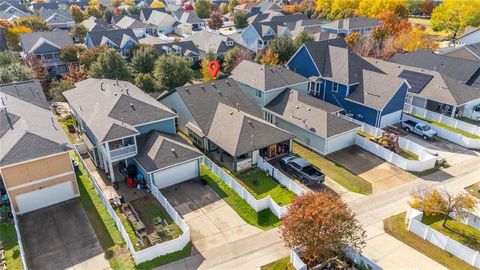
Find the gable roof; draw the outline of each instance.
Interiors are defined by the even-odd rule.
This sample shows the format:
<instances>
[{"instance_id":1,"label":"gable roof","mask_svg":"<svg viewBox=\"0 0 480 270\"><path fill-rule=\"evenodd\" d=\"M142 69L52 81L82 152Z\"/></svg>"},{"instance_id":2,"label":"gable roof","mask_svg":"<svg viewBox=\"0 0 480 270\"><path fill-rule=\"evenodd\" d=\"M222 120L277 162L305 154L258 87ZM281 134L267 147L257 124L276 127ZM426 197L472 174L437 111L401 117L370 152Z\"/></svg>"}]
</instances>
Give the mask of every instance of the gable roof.
<instances>
[{"instance_id":1,"label":"gable roof","mask_svg":"<svg viewBox=\"0 0 480 270\"><path fill-rule=\"evenodd\" d=\"M164 49L168 48L174 51L178 48L180 49L180 53L178 53L179 55L188 56L186 57L192 56L196 56L200 55L199 49L198 49L192 41L182 41L178 42L174 42L158 44L154 44L153 46L160 55L167 54L169 54Z\"/></svg>"},{"instance_id":2,"label":"gable roof","mask_svg":"<svg viewBox=\"0 0 480 270\"><path fill-rule=\"evenodd\" d=\"M148 19L145 21L151 24L164 27L165 26L173 26L176 22L172 15L168 14L168 13L157 10L152 10L150 15Z\"/></svg>"},{"instance_id":3,"label":"gable roof","mask_svg":"<svg viewBox=\"0 0 480 270\"><path fill-rule=\"evenodd\" d=\"M458 37L457 40L460 39L461 39L480 30L480 28L479 27L467 26L464 31L462 35L463 36Z\"/></svg>"},{"instance_id":4,"label":"gable roof","mask_svg":"<svg viewBox=\"0 0 480 270\"><path fill-rule=\"evenodd\" d=\"M108 30L90 31L88 34L88 36L92 42L93 45L96 46L104 45L105 38L112 42L119 47L121 47L122 43L126 41L128 38L132 40L136 43L138 43L138 40L135 35L132 29L128 28L126 29L112 29Z\"/></svg>"},{"instance_id":5,"label":"gable roof","mask_svg":"<svg viewBox=\"0 0 480 270\"><path fill-rule=\"evenodd\" d=\"M140 17L145 21L149 20L150 16L154 13L156 13L153 11L162 12L160 13L164 13L166 12L165 8L142 8L140 12Z\"/></svg>"},{"instance_id":6,"label":"gable roof","mask_svg":"<svg viewBox=\"0 0 480 270\"><path fill-rule=\"evenodd\" d=\"M150 131L149 133L143 134L137 137L138 154L133 158L148 172L150 172L162 169L203 156L199 150L187 144L180 136L168 134L156 131Z\"/></svg>"},{"instance_id":7,"label":"gable roof","mask_svg":"<svg viewBox=\"0 0 480 270\"><path fill-rule=\"evenodd\" d=\"M234 40L227 36L222 35L205 31L198 31L183 40L188 41L192 41L202 52L207 52L211 50L215 53L224 53L238 44L234 42ZM227 41L235 43L231 46L227 46Z\"/></svg>"},{"instance_id":8,"label":"gable roof","mask_svg":"<svg viewBox=\"0 0 480 270\"><path fill-rule=\"evenodd\" d=\"M89 32L96 31L100 31L105 30L114 29L113 25L106 23L103 21L92 16L87 19L81 22L80 24L86 27Z\"/></svg>"},{"instance_id":9,"label":"gable roof","mask_svg":"<svg viewBox=\"0 0 480 270\"><path fill-rule=\"evenodd\" d=\"M163 120L176 117L175 113L155 100L130 82L120 81L105 79L88 79L83 81L76 83L74 89L66 91L63 93L69 103L76 112L92 131L99 140L107 141L140 133L135 127L144 124Z\"/></svg>"},{"instance_id":10,"label":"gable roof","mask_svg":"<svg viewBox=\"0 0 480 270\"><path fill-rule=\"evenodd\" d=\"M116 26L124 29L128 28L135 29L142 28L146 28L147 25L143 22L138 19L135 18L130 16L123 16L121 19L116 22Z\"/></svg>"},{"instance_id":11,"label":"gable roof","mask_svg":"<svg viewBox=\"0 0 480 270\"><path fill-rule=\"evenodd\" d=\"M339 38L310 42L308 42L303 45L307 49L322 77L345 85L349 85L359 83L362 81L363 69L365 69L381 73L382 71L350 50L346 44L343 38Z\"/></svg>"},{"instance_id":12,"label":"gable roof","mask_svg":"<svg viewBox=\"0 0 480 270\"><path fill-rule=\"evenodd\" d=\"M271 66L258 64L244 59L232 72L231 77L238 82L259 90L266 91L308 82L308 79L294 72L289 70L282 66L278 65Z\"/></svg>"},{"instance_id":13,"label":"gable roof","mask_svg":"<svg viewBox=\"0 0 480 270\"><path fill-rule=\"evenodd\" d=\"M46 21L47 25L62 24L71 23L69 24L74 24L74 21L72 17L68 11L60 9L42 9L37 11L38 15Z\"/></svg>"},{"instance_id":14,"label":"gable roof","mask_svg":"<svg viewBox=\"0 0 480 270\"><path fill-rule=\"evenodd\" d=\"M340 19L324 25L324 28L326 28L338 30L349 30L365 28L374 27L380 26L380 21L377 19L365 17L354 17L352 18Z\"/></svg>"},{"instance_id":15,"label":"gable roof","mask_svg":"<svg viewBox=\"0 0 480 270\"><path fill-rule=\"evenodd\" d=\"M57 3L31 3L33 10L50 9L55 10L59 8L59 4Z\"/></svg>"},{"instance_id":16,"label":"gable roof","mask_svg":"<svg viewBox=\"0 0 480 270\"><path fill-rule=\"evenodd\" d=\"M0 152L0 166L5 166L30 160L71 150L68 144L68 140L58 122L49 109L48 104L39 82L34 80L19 82L0 85Z\"/></svg>"},{"instance_id":17,"label":"gable roof","mask_svg":"<svg viewBox=\"0 0 480 270\"><path fill-rule=\"evenodd\" d=\"M203 23L206 22L199 17L198 16L194 10L188 10L186 11L182 9L180 9L173 12L173 13L178 22L185 24L185 23L192 24L199 23Z\"/></svg>"},{"instance_id":18,"label":"gable roof","mask_svg":"<svg viewBox=\"0 0 480 270\"><path fill-rule=\"evenodd\" d=\"M36 32L21 34L20 36L20 40L22 48L25 53L31 53L37 48L44 43L48 43L54 47L63 48L68 46L73 45L73 41L68 32L68 31L63 30L58 31L44 32Z\"/></svg>"},{"instance_id":19,"label":"gable roof","mask_svg":"<svg viewBox=\"0 0 480 270\"><path fill-rule=\"evenodd\" d=\"M436 54L432 52L424 50L419 50L414 52L402 54L400 53L395 54L389 61L400 64L415 67L426 69L439 72L465 83L470 84L472 83L480 69L480 62L467 60L459 58L452 57Z\"/></svg>"},{"instance_id":20,"label":"gable roof","mask_svg":"<svg viewBox=\"0 0 480 270\"><path fill-rule=\"evenodd\" d=\"M318 135L323 138L328 138L360 127L359 125L345 119L339 117L333 114L342 110L342 109L334 105L295 90L286 89L268 104L265 109L281 116L282 119L303 129L305 129Z\"/></svg>"}]
</instances>

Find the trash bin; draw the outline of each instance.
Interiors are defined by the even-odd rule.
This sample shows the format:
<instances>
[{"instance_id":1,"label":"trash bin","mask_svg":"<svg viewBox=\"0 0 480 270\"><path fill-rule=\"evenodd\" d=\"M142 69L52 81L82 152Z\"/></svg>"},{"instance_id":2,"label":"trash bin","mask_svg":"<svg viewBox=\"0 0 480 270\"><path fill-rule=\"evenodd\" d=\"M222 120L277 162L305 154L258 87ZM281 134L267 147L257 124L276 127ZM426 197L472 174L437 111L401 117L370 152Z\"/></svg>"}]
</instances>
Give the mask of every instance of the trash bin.
<instances>
[{"instance_id":1,"label":"trash bin","mask_svg":"<svg viewBox=\"0 0 480 270\"><path fill-rule=\"evenodd\" d=\"M75 173L78 173L79 171L79 163L75 161L74 160L73 165Z\"/></svg>"}]
</instances>

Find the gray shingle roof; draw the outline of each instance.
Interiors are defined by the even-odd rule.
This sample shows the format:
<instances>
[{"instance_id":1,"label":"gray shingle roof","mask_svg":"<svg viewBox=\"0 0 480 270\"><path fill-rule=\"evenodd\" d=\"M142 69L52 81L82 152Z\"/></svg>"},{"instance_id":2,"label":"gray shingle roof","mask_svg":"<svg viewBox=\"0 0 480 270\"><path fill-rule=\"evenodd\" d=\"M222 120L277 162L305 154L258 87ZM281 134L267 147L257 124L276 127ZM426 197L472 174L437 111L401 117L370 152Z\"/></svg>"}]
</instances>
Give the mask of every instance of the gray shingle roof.
<instances>
[{"instance_id":1,"label":"gray shingle roof","mask_svg":"<svg viewBox=\"0 0 480 270\"><path fill-rule=\"evenodd\" d=\"M304 45L310 54L316 66L319 70L323 78L329 79L339 83L349 85L362 82L363 69L365 69L381 73L382 71L361 57L352 52L347 46L343 38L336 39L331 39L305 43Z\"/></svg>"},{"instance_id":2,"label":"gray shingle roof","mask_svg":"<svg viewBox=\"0 0 480 270\"><path fill-rule=\"evenodd\" d=\"M57 10L51 9L43 9L37 11L38 15L46 21L47 25L60 24L65 24L69 23L73 24L75 22L74 21L71 15L68 11L60 9L55 9Z\"/></svg>"},{"instance_id":3,"label":"gray shingle roof","mask_svg":"<svg viewBox=\"0 0 480 270\"><path fill-rule=\"evenodd\" d=\"M338 30L342 29L349 30L363 28L380 26L381 22L377 19L365 17L354 17L352 18L340 19L324 25L325 28L335 29Z\"/></svg>"},{"instance_id":4,"label":"gray shingle roof","mask_svg":"<svg viewBox=\"0 0 480 270\"><path fill-rule=\"evenodd\" d=\"M5 102L6 108L0 109L0 166L4 166L71 150L68 144L68 141L62 129L49 109L48 104L38 81L25 81L23 82L4 84L0 85L0 96L4 102L0 104L1 108Z\"/></svg>"},{"instance_id":5,"label":"gray shingle roof","mask_svg":"<svg viewBox=\"0 0 480 270\"><path fill-rule=\"evenodd\" d=\"M73 45L73 41L68 32L69 31L59 30L61 31L43 32L37 32L22 34L20 37L20 41L22 46L23 52L30 53L32 49L39 46L42 43L46 41L50 42L56 45L57 47L62 48Z\"/></svg>"},{"instance_id":6,"label":"gray shingle roof","mask_svg":"<svg viewBox=\"0 0 480 270\"><path fill-rule=\"evenodd\" d=\"M135 159L147 172L150 172L158 170L177 164L203 156L201 152L195 148L187 144L182 138L177 135L174 135L163 133L156 131L152 131L146 134L143 134L137 137L138 153Z\"/></svg>"},{"instance_id":7,"label":"gray shingle roof","mask_svg":"<svg viewBox=\"0 0 480 270\"><path fill-rule=\"evenodd\" d=\"M59 7L58 3L31 3L32 7L34 10L49 9L55 10L59 8Z\"/></svg>"},{"instance_id":8,"label":"gray shingle roof","mask_svg":"<svg viewBox=\"0 0 480 270\"><path fill-rule=\"evenodd\" d=\"M121 44L125 37L129 37L137 43L138 43L138 40L135 35L132 29L128 28L129 29L111 29L107 30L91 31L88 34L94 46L98 46L102 45L102 41L103 37L107 38L118 46Z\"/></svg>"},{"instance_id":9,"label":"gray shingle roof","mask_svg":"<svg viewBox=\"0 0 480 270\"><path fill-rule=\"evenodd\" d=\"M206 22L199 17L198 16L194 10L190 10L186 11L182 9L179 9L173 13L177 20L181 23L186 24L184 23L193 24L199 23L203 23Z\"/></svg>"},{"instance_id":10,"label":"gray shingle roof","mask_svg":"<svg viewBox=\"0 0 480 270\"><path fill-rule=\"evenodd\" d=\"M76 88L64 92L64 95L72 107L92 131L99 140L103 141L107 141L139 133L135 126L171 118L177 116L172 111L129 82L119 81L117 86L116 80L100 79L88 79L75 84Z\"/></svg>"},{"instance_id":11,"label":"gray shingle roof","mask_svg":"<svg viewBox=\"0 0 480 270\"><path fill-rule=\"evenodd\" d=\"M113 25L103 22L103 21L92 16L87 19L81 22L81 24L87 28L89 32L94 31L100 31L105 30L114 29Z\"/></svg>"},{"instance_id":12,"label":"gray shingle roof","mask_svg":"<svg viewBox=\"0 0 480 270\"><path fill-rule=\"evenodd\" d=\"M174 51L176 46L180 47L180 53L178 54L186 56L200 55L199 49L198 49L192 41L181 41L179 42L174 42L158 44L154 44L153 46L160 55L167 54L167 52L163 49L166 47L172 49Z\"/></svg>"},{"instance_id":13,"label":"gray shingle roof","mask_svg":"<svg viewBox=\"0 0 480 270\"><path fill-rule=\"evenodd\" d=\"M305 94L294 90L286 89L266 106L265 109L281 116L282 119L303 129L313 132L323 138L328 138L357 128L360 126L345 119L338 117L334 113L342 110L341 108Z\"/></svg>"},{"instance_id":14,"label":"gray shingle roof","mask_svg":"<svg viewBox=\"0 0 480 270\"><path fill-rule=\"evenodd\" d=\"M467 60L459 58L452 57L436 54L430 51L420 50L410 53L402 54L398 53L393 56L389 61L400 64L415 67L436 71L465 83L469 83L473 79L480 68L480 62Z\"/></svg>"},{"instance_id":15,"label":"gray shingle roof","mask_svg":"<svg viewBox=\"0 0 480 270\"><path fill-rule=\"evenodd\" d=\"M262 65L250 61L244 60L232 71L231 77L238 82L259 90L266 91L308 82L308 79L294 72L289 70L282 66L277 65L275 66Z\"/></svg>"},{"instance_id":16,"label":"gray shingle roof","mask_svg":"<svg viewBox=\"0 0 480 270\"><path fill-rule=\"evenodd\" d=\"M214 33L203 31L199 31L184 39L186 41L192 41L201 51L206 52L212 51L215 53L225 53L230 49L238 45L234 40L229 37ZM227 41L233 42L233 46L227 46Z\"/></svg>"},{"instance_id":17,"label":"gray shingle roof","mask_svg":"<svg viewBox=\"0 0 480 270\"><path fill-rule=\"evenodd\" d=\"M135 29L142 28L146 28L147 25L143 22L136 18L129 16L124 16L116 22L116 26L124 29L128 28Z\"/></svg>"}]
</instances>

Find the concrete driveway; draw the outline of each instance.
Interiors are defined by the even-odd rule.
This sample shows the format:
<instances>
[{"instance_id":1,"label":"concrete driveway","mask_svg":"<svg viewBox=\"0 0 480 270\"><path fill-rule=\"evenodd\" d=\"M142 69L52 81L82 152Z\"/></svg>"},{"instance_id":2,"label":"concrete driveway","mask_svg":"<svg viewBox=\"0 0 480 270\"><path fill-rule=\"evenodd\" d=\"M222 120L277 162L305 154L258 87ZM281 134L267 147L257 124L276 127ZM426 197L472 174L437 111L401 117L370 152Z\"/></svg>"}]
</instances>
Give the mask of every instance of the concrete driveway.
<instances>
[{"instance_id":1,"label":"concrete driveway","mask_svg":"<svg viewBox=\"0 0 480 270\"><path fill-rule=\"evenodd\" d=\"M327 156L329 158L345 167L355 174L372 183L374 193L384 191L396 186L415 180L416 176L397 167L378 157L355 145L341 150Z\"/></svg>"},{"instance_id":2,"label":"concrete driveway","mask_svg":"<svg viewBox=\"0 0 480 270\"><path fill-rule=\"evenodd\" d=\"M246 223L234 210L207 185L201 184L199 180L192 180L170 187L161 190L162 193L190 227L191 239L195 248L194 252L198 252L202 253L214 248L252 235L263 231L262 230Z\"/></svg>"},{"instance_id":3,"label":"concrete driveway","mask_svg":"<svg viewBox=\"0 0 480 270\"><path fill-rule=\"evenodd\" d=\"M43 269L47 270L56 269L110 269L109 262L105 260L103 250L83 208L79 199L74 199L35 211L26 214L19 217L19 224L29 269L36 270Z\"/></svg>"}]
</instances>

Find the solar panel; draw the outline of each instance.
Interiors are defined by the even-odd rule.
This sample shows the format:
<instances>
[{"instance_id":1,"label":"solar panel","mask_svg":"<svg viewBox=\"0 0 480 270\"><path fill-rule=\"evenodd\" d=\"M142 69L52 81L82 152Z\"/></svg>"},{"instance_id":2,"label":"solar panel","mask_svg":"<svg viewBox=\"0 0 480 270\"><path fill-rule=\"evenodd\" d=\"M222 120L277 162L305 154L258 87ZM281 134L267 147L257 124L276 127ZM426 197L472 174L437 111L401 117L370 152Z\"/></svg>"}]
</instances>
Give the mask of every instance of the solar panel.
<instances>
[{"instance_id":1,"label":"solar panel","mask_svg":"<svg viewBox=\"0 0 480 270\"><path fill-rule=\"evenodd\" d=\"M421 92L423 88L427 85L434 76L433 75L416 72L408 70L403 70L399 75L398 77L405 79L410 84L411 88L409 91L417 94Z\"/></svg>"}]
</instances>

